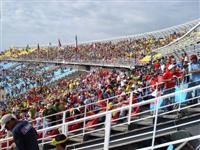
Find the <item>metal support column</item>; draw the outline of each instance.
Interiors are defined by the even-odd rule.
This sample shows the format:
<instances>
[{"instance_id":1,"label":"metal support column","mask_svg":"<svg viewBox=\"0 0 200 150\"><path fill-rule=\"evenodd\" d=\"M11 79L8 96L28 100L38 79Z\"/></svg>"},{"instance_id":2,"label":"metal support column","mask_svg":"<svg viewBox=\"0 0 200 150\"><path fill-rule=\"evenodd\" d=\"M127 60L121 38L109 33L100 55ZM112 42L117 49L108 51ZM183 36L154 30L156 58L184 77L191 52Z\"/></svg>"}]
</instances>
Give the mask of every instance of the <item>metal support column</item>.
<instances>
[{"instance_id":1,"label":"metal support column","mask_svg":"<svg viewBox=\"0 0 200 150\"><path fill-rule=\"evenodd\" d=\"M156 131L157 122L158 112L159 98L157 98L156 107L155 113L154 126L153 133L152 142L152 146L151 150L155 149L154 148L155 141Z\"/></svg>"},{"instance_id":2,"label":"metal support column","mask_svg":"<svg viewBox=\"0 0 200 150\"><path fill-rule=\"evenodd\" d=\"M111 125L111 120L112 116L111 118L112 114L113 113L109 112L106 114L105 128L105 132L104 145L104 150L109 150L110 135Z\"/></svg>"}]
</instances>

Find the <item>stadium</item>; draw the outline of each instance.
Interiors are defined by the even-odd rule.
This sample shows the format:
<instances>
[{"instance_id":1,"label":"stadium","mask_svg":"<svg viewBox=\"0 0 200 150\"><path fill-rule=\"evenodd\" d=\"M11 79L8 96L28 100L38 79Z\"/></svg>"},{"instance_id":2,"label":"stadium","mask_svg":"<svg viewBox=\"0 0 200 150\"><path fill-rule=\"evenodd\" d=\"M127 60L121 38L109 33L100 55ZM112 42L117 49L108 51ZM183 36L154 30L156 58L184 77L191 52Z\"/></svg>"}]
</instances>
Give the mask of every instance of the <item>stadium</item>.
<instances>
[{"instance_id":1,"label":"stadium","mask_svg":"<svg viewBox=\"0 0 200 150\"><path fill-rule=\"evenodd\" d=\"M38 143L41 150L45 150L56 149L52 145L52 140L59 134L63 134L67 136L66 150L147 150L200 150L200 20L194 20L183 24L150 32L121 37L79 43L75 36L76 44L62 44L58 39L58 45L38 46L14 47L0 52L0 118L7 114L11 113L15 115L18 120L27 120L36 129L37 133ZM10 150L14 141L11 133L4 130L0 132L0 150ZM199 67L193 70L191 64Z\"/></svg>"}]
</instances>

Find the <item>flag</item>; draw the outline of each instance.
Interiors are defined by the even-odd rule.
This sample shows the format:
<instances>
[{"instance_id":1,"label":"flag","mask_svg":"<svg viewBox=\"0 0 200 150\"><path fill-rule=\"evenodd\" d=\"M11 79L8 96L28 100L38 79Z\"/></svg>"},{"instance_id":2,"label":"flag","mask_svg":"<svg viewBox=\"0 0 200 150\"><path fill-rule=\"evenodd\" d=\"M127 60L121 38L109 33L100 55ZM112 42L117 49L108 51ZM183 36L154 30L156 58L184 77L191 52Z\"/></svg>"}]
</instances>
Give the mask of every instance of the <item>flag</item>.
<instances>
[{"instance_id":1,"label":"flag","mask_svg":"<svg viewBox=\"0 0 200 150\"><path fill-rule=\"evenodd\" d=\"M40 48L39 43L38 42L37 49L39 52Z\"/></svg>"},{"instance_id":2,"label":"flag","mask_svg":"<svg viewBox=\"0 0 200 150\"><path fill-rule=\"evenodd\" d=\"M75 50L78 51L78 45L77 34L75 37Z\"/></svg>"},{"instance_id":3,"label":"flag","mask_svg":"<svg viewBox=\"0 0 200 150\"><path fill-rule=\"evenodd\" d=\"M49 42L48 50L47 51L51 50L52 46L51 42Z\"/></svg>"},{"instance_id":4,"label":"flag","mask_svg":"<svg viewBox=\"0 0 200 150\"><path fill-rule=\"evenodd\" d=\"M58 48L61 48L62 47L60 39L58 39Z\"/></svg>"},{"instance_id":5,"label":"flag","mask_svg":"<svg viewBox=\"0 0 200 150\"><path fill-rule=\"evenodd\" d=\"M94 49L96 48L96 44L94 42L92 45L93 50Z\"/></svg>"},{"instance_id":6,"label":"flag","mask_svg":"<svg viewBox=\"0 0 200 150\"><path fill-rule=\"evenodd\" d=\"M47 59L49 59L49 52L51 49L51 45L52 45L50 41L49 44L49 45L47 49Z\"/></svg>"},{"instance_id":7,"label":"flag","mask_svg":"<svg viewBox=\"0 0 200 150\"><path fill-rule=\"evenodd\" d=\"M40 47L38 42L37 49L37 58L39 58L39 55Z\"/></svg>"},{"instance_id":8,"label":"flag","mask_svg":"<svg viewBox=\"0 0 200 150\"><path fill-rule=\"evenodd\" d=\"M29 48L30 49L29 45L27 43L26 50L27 52Z\"/></svg>"},{"instance_id":9,"label":"flag","mask_svg":"<svg viewBox=\"0 0 200 150\"><path fill-rule=\"evenodd\" d=\"M90 49L94 50L96 48L96 44L94 43L93 43L90 45Z\"/></svg>"}]
</instances>

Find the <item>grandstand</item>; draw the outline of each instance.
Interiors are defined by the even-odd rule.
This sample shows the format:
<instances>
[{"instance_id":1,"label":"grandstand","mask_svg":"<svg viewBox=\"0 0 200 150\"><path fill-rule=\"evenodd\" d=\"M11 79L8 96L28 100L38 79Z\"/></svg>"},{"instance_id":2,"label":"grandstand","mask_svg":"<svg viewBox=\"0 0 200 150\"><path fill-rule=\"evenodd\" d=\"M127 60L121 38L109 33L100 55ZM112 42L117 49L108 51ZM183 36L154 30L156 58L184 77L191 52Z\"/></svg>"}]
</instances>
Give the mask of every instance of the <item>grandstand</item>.
<instances>
[{"instance_id":1,"label":"grandstand","mask_svg":"<svg viewBox=\"0 0 200 150\"><path fill-rule=\"evenodd\" d=\"M189 35L191 29L196 27L194 26L198 24L199 20L195 20L181 25L175 26L169 28L156 31L136 35L132 35L124 37L120 37L111 39L107 39L99 41L92 41L80 43L76 49L75 44L64 45L63 47L51 46L46 46L38 48L39 47L25 48L16 48L14 47L1 53L0 58L1 60L24 61L33 61L35 60L44 62L46 61L56 63L54 62L69 64L73 65L73 64L77 65L81 64L86 65L104 66L119 67L117 66L125 67L129 67L137 65L142 63L138 60L149 54L153 51L160 48L172 43L176 43L176 39Z\"/></svg>"},{"instance_id":2,"label":"grandstand","mask_svg":"<svg viewBox=\"0 0 200 150\"><path fill-rule=\"evenodd\" d=\"M97 150L104 149L127 150L138 149L142 150L163 149L191 150L200 148L200 91L200 81L191 81L188 68L190 61L190 55L200 55L200 24L199 19L185 24L157 31L126 37L81 43L77 48L70 44L62 47L20 48L15 48L5 51L0 54L0 85L6 94L1 105L1 116L12 111L19 119L25 120L29 120L37 130L38 136L38 141L41 149L48 149L51 139L61 132L69 137L69 143L66 149L75 150ZM0 145L2 150L8 149L13 141L11 136L3 131L0 134ZM168 78L165 74L169 72L174 69L173 77Z\"/></svg>"}]
</instances>

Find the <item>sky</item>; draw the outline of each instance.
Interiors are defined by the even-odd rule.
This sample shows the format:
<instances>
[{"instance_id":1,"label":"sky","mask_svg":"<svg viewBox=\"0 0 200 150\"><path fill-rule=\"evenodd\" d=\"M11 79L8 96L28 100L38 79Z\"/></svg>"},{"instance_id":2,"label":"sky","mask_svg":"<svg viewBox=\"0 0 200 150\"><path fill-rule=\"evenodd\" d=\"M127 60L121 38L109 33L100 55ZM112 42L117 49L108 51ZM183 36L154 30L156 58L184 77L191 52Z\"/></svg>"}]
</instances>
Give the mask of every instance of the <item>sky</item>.
<instances>
[{"instance_id":1,"label":"sky","mask_svg":"<svg viewBox=\"0 0 200 150\"><path fill-rule=\"evenodd\" d=\"M56 45L59 38L62 44L73 43L76 35L78 36L78 41L81 42L95 40L107 39L115 37L132 35L161 29L177 25L200 18L200 0L125 0L52 0L0 0L0 11L1 23L0 34L1 32L0 41L0 51L7 49L13 46L20 47L24 47L28 44L32 46L37 46L37 43L47 46L49 42Z\"/></svg>"}]
</instances>

